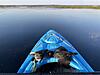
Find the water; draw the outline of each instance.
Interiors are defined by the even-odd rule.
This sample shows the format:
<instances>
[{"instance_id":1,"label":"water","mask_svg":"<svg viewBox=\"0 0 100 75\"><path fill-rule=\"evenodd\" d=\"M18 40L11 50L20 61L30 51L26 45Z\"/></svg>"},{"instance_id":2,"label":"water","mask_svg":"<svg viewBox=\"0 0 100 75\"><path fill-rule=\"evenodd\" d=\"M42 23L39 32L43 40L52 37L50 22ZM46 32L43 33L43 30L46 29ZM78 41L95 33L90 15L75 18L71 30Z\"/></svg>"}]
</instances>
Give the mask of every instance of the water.
<instances>
[{"instance_id":1,"label":"water","mask_svg":"<svg viewBox=\"0 0 100 75\"><path fill-rule=\"evenodd\" d=\"M100 54L100 10L84 9L49 9L45 8L39 9L40 8L35 9L36 8L32 9L0 9L0 72L12 73L17 72L19 68L27 56L28 54L36 43L48 30L52 29L56 31L66 38L80 53L95 71L99 71L100 69L99 65L100 61L99 57L100 57L99 52Z\"/></svg>"}]
</instances>

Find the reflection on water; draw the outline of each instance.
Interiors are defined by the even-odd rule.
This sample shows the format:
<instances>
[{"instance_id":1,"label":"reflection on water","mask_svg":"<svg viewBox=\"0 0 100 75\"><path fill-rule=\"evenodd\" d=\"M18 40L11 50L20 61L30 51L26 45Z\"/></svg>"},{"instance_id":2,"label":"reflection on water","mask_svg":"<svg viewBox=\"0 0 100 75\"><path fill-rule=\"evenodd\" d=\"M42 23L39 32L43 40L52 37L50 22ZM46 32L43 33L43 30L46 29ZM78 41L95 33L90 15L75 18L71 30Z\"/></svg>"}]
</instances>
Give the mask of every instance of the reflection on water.
<instances>
[{"instance_id":1,"label":"reflection on water","mask_svg":"<svg viewBox=\"0 0 100 75\"><path fill-rule=\"evenodd\" d=\"M52 29L56 31L66 38L81 54L85 59L92 67L95 70L100 70L100 67L98 66L100 62L99 58L100 48L100 20L100 10L92 10L86 9L88 10L80 9L82 10L76 9L45 9L41 8L43 9L0 9L0 69L1 67L0 72L17 72L17 71L27 56L30 51L43 34L47 32L48 30Z\"/></svg>"}]
</instances>

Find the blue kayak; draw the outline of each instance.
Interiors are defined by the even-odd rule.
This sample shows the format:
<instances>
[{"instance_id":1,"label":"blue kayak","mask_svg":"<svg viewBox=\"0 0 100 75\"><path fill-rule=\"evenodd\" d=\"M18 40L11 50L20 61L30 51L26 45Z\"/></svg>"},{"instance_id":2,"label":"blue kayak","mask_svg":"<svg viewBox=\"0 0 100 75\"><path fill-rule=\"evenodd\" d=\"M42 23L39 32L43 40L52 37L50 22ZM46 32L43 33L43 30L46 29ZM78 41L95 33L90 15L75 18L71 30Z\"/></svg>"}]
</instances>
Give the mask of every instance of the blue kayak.
<instances>
[{"instance_id":1,"label":"blue kayak","mask_svg":"<svg viewBox=\"0 0 100 75\"><path fill-rule=\"evenodd\" d=\"M49 50L53 51L57 48L61 46L62 46L68 50L69 52L73 52L78 53L77 55L73 56L72 55L72 60L69 65L74 68L80 71L81 72L94 72L94 71L91 67L84 59L76 49L63 37L58 33L53 30L49 30L48 32L44 34L36 44L31 51L32 52L36 52L48 49ZM19 69L17 73L31 73L32 71L32 66L34 66L34 64L32 62L33 56L29 54L27 58L26 58L24 62ZM42 63L44 64L41 64L41 65L54 62L58 62L58 59L54 58L49 58L51 59L47 59L47 60Z\"/></svg>"}]
</instances>

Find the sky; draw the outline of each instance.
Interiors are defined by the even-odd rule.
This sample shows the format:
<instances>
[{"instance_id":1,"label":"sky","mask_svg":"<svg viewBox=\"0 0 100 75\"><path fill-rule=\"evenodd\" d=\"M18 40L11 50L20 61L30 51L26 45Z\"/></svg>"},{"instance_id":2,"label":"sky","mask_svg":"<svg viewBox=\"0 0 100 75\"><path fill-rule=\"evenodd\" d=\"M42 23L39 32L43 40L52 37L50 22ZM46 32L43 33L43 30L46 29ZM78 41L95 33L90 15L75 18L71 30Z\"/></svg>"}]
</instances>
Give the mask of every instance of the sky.
<instances>
[{"instance_id":1,"label":"sky","mask_svg":"<svg viewBox=\"0 0 100 75\"><path fill-rule=\"evenodd\" d=\"M32 5L30 4L35 5L40 5L38 4L43 5L48 5L53 4L66 5L74 5L72 4L81 5L100 5L100 0L0 0L0 5L7 4L16 4L16 5L20 4L18 5L25 4L27 5L28 4Z\"/></svg>"}]
</instances>

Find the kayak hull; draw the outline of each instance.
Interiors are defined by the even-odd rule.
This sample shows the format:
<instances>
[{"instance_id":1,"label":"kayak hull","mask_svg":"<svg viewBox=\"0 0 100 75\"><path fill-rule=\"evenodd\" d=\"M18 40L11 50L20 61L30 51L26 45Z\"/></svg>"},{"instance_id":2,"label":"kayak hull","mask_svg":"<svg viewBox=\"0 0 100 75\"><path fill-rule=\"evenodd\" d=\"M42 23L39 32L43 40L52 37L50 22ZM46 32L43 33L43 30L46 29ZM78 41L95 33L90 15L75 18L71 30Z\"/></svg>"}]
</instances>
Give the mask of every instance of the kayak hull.
<instances>
[{"instance_id":1,"label":"kayak hull","mask_svg":"<svg viewBox=\"0 0 100 75\"><path fill-rule=\"evenodd\" d=\"M31 51L32 52L37 52L42 50L46 50L47 49L53 51L57 48L61 46L65 47L69 52L74 52L79 53L77 55L73 56L72 57L72 61L70 62L70 66L71 66L76 69L77 69L81 72L94 72L94 71L90 66L84 59L76 49L63 37L58 33L53 30L49 30L48 32L43 35L44 36L40 38L40 39L36 44ZM31 73L32 71L32 64L33 66L31 59L32 61L33 56L29 54L25 61L24 62L19 69L17 73ZM51 63L55 61L51 61L48 63L52 62Z\"/></svg>"}]
</instances>

